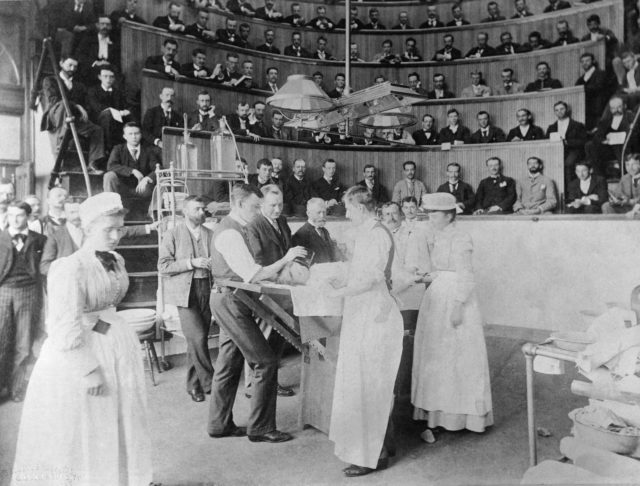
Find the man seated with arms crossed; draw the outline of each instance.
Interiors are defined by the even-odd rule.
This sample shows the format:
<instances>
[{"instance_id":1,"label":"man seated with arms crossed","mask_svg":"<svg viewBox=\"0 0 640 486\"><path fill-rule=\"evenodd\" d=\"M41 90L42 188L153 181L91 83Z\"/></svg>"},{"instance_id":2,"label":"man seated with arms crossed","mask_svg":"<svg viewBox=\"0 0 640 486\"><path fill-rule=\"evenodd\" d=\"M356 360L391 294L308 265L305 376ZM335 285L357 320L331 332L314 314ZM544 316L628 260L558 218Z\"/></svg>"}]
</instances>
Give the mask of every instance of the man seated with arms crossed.
<instances>
[{"instance_id":1,"label":"man seated with arms crossed","mask_svg":"<svg viewBox=\"0 0 640 486\"><path fill-rule=\"evenodd\" d=\"M618 190L609 194L609 202L604 204L602 208L604 214L614 214L627 213L634 210L635 206L640 202L640 154L636 153L632 153L626 156L625 163L626 173L620 178Z\"/></svg>"},{"instance_id":2,"label":"man seated with arms crossed","mask_svg":"<svg viewBox=\"0 0 640 486\"><path fill-rule=\"evenodd\" d=\"M549 214L556 209L557 205L556 187L554 181L542 174L543 166L542 160L537 157L528 157L527 164L529 175L528 180L524 181L517 181L516 187L517 199L513 207L513 211L517 214L524 215Z\"/></svg>"},{"instance_id":3,"label":"man seated with arms crossed","mask_svg":"<svg viewBox=\"0 0 640 486\"><path fill-rule=\"evenodd\" d=\"M568 201L566 208L566 212L570 214L597 214L602 212L602 205L608 202L609 199L606 180L602 177L597 175L592 175L592 170L591 165L587 162L581 161L576 164L575 170L577 177L568 184L566 200Z\"/></svg>"},{"instance_id":4,"label":"man seated with arms crossed","mask_svg":"<svg viewBox=\"0 0 640 486\"><path fill-rule=\"evenodd\" d=\"M502 162L500 158L496 157L490 157L486 162L490 176L481 181L476 192L476 209L473 214L475 215L488 214L501 214L510 213L516 200L516 185L514 179L502 175Z\"/></svg>"},{"instance_id":5,"label":"man seated with arms crossed","mask_svg":"<svg viewBox=\"0 0 640 486\"><path fill-rule=\"evenodd\" d=\"M307 251L307 255L314 255L311 264L327 263L341 261L343 257L337 245L326 228L327 203L318 197L307 200L306 211L308 219L296 232L292 238L292 245L304 247Z\"/></svg>"},{"instance_id":6,"label":"man seated with arms crossed","mask_svg":"<svg viewBox=\"0 0 640 486\"><path fill-rule=\"evenodd\" d=\"M448 181L439 186L436 192L445 192L455 196L458 209L457 208L457 213L462 214L471 214L475 206L475 196L472 187L461 179L461 166L455 162L447 164L447 175Z\"/></svg>"},{"instance_id":7,"label":"man seated with arms crossed","mask_svg":"<svg viewBox=\"0 0 640 486\"><path fill-rule=\"evenodd\" d=\"M161 164L161 157L156 150L141 144L142 136L140 126L134 122L130 122L124 125L123 136L127 143L115 146L110 155L107 166L107 171L104 175L103 182L103 191L108 192L115 192L125 195L134 193L150 199L156 179L155 169L157 164Z\"/></svg>"},{"instance_id":8,"label":"man seated with arms crossed","mask_svg":"<svg viewBox=\"0 0 640 486\"><path fill-rule=\"evenodd\" d=\"M403 199L407 197L414 197L416 200L421 201L423 195L428 193L425 186L420 180L415 179L416 171L416 164L412 161L407 161L403 163L403 170L405 174L405 178L394 185L392 200L400 205Z\"/></svg>"},{"instance_id":9,"label":"man seated with arms crossed","mask_svg":"<svg viewBox=\"0 0 640 486\"><path fill-rule=\"evenodd\" d=\"M214 371L207 433L214 438L248 436L250 441L275 443L291 440L291 435L276 429L276 412L278 357L254 320L253 313L230 288L217 285L212 289L210 304L216 322L220 325L219 352ZM225 279L248 282L256 282L274 278L290 261L307 256L303 247L290 248L282 258L267 266L257 264L250 252L245 227L259 215L263 195L256 189L244 184L233 186L231 193L231 213L223 219L215 230L211 249L212 273L215 282ZM252 395L249 410L248 425L246 430L233 422L232 410L245 359L253 371Z\"/></svg>"}]
</instances>

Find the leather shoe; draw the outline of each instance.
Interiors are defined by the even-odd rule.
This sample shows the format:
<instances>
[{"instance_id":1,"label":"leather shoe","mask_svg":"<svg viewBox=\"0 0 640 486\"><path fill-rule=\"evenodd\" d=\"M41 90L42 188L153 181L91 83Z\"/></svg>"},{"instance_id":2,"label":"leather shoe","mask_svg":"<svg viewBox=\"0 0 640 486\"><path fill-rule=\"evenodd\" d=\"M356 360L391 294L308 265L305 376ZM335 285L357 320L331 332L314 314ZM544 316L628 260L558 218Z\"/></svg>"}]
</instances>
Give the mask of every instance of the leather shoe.
<instances>
[{"instance_id":1,"label":"leather shoe","mask_svg":"<svg viewBox=\"0 0 640 486\"><path fill-rule=\"evenodd\" d=\"M289 387L285 387L279 384L277 386L277 395L283 397L290 397L295 395L293 389Z\"/></svg>"},{"instance_id":2,"label":"leather shoe","mask_svg":"<svg viewBox=\"0 0 640 486\"><path fill-rule=\"evenodd\" d=\"M224 432L219 434L215 434L209 433L209 436L212 438L238 437L246 436L246 427L239 427L233 424L233 427Z\"/></svg>"},{"instance_id":3,"label":"leather shoe","mask_svg":"<svg viewBox=\"0 0 640 486\"><path fill-rule=\"evenodd\" d=\"M376 471L383 470L388 468L388 457L378 459L377 467L374 469L366 467L354 465L351 465L344 469L343 470L345 476L350 477L356 477L366 475Z\"/></svg>"},{"instance_id":4,"label":"leather shoe","mask_svg":"<svg viewBox=\"0 0 640 486\"><path fill-rule=\"evenodd\" d=\"M188 391L188 393L191 397L194 402L202 402L206 399L202 390L193 389L193 390Z\"/></svg>"},{"instance_id":5,"label":"leather shoe","mask_svg":"<svg viewBox=\"0 0 640 486\"><path fill-rule=\"evenodd\" d=\"M261 435L249 435L248 438L251 442L261 442L276 443L285 442L293 439L293 436L285 432L275 430L268 433Z\"/></svg>"},{"instance_id":6,"label":"leather shoe","mask_svg":"<svg viewBox=\"0 0 640 486\"><path fill-rule=\"evenodd\" d=\"M100 169L92 162L93 163L89 163L87 167L89 173L95 175L101 175L105 173L105 171Z\"/></svg>"}]
</instances>

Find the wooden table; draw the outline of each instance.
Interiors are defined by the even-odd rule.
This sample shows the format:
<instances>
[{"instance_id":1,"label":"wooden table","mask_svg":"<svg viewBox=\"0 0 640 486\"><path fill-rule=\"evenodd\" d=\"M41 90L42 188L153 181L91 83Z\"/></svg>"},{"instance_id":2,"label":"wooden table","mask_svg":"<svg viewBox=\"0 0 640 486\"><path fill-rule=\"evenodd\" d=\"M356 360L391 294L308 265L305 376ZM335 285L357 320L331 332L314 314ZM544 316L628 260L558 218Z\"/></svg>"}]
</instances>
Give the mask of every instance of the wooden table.
<instances>
[{"instance_id":1,"label":"wooden table","mask_svg":"<svg viewBox=\"0 0 640 486\"><path fill-rule=\"evenodd\" d=\"M294 317L291 293L288 287L267 282L247 283L223 279L215 281L217 285L233 288L237 298L251 309L257 317L261 318L302 354L299 422L300 428L311 426L325 433L329 431L337 358L339 346L339 336L341 317L335 316L310 316Z\"/></svg>"}]
</instances>

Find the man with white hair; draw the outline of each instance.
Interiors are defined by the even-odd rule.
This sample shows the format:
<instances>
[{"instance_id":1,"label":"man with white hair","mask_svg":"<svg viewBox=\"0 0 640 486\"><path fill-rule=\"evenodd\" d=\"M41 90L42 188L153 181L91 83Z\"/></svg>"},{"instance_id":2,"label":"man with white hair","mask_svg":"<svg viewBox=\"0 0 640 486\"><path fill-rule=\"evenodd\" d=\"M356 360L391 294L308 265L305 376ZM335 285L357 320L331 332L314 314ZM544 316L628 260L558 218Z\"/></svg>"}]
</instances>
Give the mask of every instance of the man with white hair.
<instances>
[{"instance_id":1,"label":"man with white hair","mask_svg":"<svg viewBox=\"0 0 640 486\"><path fill-rule=\"evenodd\" d=\"M24 201L30 206L32 210L28 222L28 226L30 230L40 234L44 234L45 227L43 222L40 217L41 207L41 203L40 199L35 194L32 194L25 196Z\"/></svg>"},{"instance_id":2,"label":"man with white hair","mask_svg":"<svg viewBox=\"0 0 640 486\"><path fill-rule=\"evenodd\" d=\"M301 246L306 249L312 264L335 262L343 260L343 257L337 245L326 228L327 216L327 204L323 199L315 197L308 200L306 204L306 212L308 219L296 232L291 239L294 246Z\"/></svg>"}]
</instances>

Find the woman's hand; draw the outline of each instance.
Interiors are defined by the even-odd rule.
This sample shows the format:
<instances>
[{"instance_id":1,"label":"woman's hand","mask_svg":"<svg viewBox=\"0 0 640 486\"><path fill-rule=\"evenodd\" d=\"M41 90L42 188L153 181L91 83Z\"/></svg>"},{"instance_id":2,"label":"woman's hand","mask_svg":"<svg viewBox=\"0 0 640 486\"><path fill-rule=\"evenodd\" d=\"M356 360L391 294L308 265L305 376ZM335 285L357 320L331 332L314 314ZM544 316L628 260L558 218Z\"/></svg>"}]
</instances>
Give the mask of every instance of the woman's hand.
<instances>
[{"instance_id":1,"label":"woman's hand","mask_svg":"<svg viewBox=\"0 0 640 486\"><path fill-rule=\"evenodd\" d=\"M426 273L422 274L416 273L416 276L414 282L417 283L429 283L433 282L435 276L430 273Z\"/></svg>"},{"instance_id":2,"label":"woman's hand","mask_svg":"<svg viewBox=\"0 0 640 486\"><path fill-rule=\"evenodd\" d=\"M85 387L86 387L88 395L93 396L98 396L103 394L105 390L105 381L101 369L98 367L90 373L83 378Z\"/></svg>"},{"instance_id":3,"label":"woman's hand","mask_svg":"<svg viewBox=\"0 0 640 486\"><path fill-rule=\"evenodd\" d=\"M462 319L463 315L462 311L463 303L456 301L453 306L450 318L452 326L456 328L462 323Z\"/></svg>"}]
</instances>

